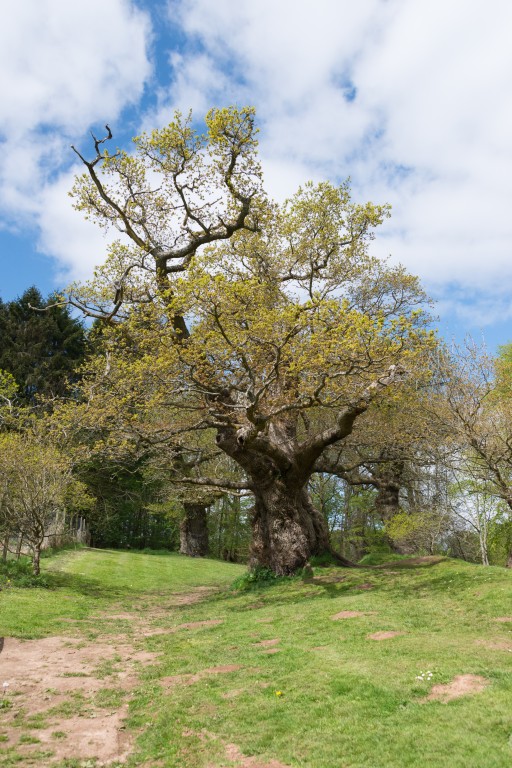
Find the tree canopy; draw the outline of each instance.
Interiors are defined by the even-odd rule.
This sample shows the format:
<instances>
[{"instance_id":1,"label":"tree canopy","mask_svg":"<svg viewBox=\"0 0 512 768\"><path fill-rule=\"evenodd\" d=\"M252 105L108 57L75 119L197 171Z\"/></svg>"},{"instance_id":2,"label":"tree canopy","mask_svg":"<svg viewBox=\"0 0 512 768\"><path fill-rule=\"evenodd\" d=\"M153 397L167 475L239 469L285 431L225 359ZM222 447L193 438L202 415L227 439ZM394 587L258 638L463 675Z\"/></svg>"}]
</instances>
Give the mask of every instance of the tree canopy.
<instances>
[{"instance_id":1,"label":"tree canopy","mask_svg":"<svg viewBox=\"0 0 512 768\"><path fill-rule=\"evenodd\" d=\"M353 203L348 185L307 184L282 206L266 200L261 188L252 110L212 110L206 118L208 133L199 137L179 114L167 129L137 138L135 155L101 152L105 140L95 140L96 157L90 162L82 158L88 170L73 189L78 206L104 226L115 224L128 238L113 245L106 263L89 285L73 290L70 301L109 322L91 391L102 390L102 402L94 406L108 418L123 418L123 434L129 439L165 442L169 451L198 461L205 450L221 452L238 466L239 477L208 476L203 465L199 474L182 473L179 481L211 488L247 488L254 495L252 560L285 574L305 564L310 555L329 548L327 527L310 502L307 486L317 460L328 447L348 437L358 417L375 401L390 395L405 377L419 376L421 355L435 343L422 308L425 298L417 279L372 257L368 249L376 229L389 214L388 206Z\"/></svg>"}]
</instances>

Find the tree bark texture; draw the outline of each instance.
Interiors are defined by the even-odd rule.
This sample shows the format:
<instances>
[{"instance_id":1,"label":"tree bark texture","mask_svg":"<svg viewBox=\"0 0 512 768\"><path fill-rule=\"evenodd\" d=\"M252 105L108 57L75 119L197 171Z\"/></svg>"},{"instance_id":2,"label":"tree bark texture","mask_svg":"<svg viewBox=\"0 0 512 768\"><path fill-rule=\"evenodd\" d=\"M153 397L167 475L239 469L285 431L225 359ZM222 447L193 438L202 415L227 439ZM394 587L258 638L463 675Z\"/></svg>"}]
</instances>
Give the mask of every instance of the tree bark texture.
<instances>
[{"instance_id":1,"label":"tree bark texture","mask_svg":"<svg viewBox=\"0 0 512 768\"><path fill-rule=\"evenodd\" d=\"M207 511L205 505L190 503L184 503L185 516L180 525L180 553L194 557L203 557L207 555L209 551L209 544L207 518Z\"/></svg>"},{"instance_id":2,"label":"tree bark texture","mask_svg":"<svg viewBox=\"0 0 512 768\"><path fill-rule=\"evenodd\" d=\"M374 484L377 489L377 494L375 498L375 510L380 520L384 524L401 512L400 503L400 494L404 464L403 462L397 461L391 464L389 472L382 477L375 480ZM386 537L392 551L400 554L407 555L415 553L414 547L400 545L393 541L390 537Z\"/></svg>"},{"instance_id":3,"label":"tree bark texture","mask_svg":"<svg viewBox=\"0 0 512 768\"><path fill-rule=\"evenodd\" d=\"M34 546L32 560L33 572L35 576L40 576L40 565L41 549L41 545Z\"/></svg>"},{"instance_id":4,"label":"tree bark texture","mask_svg":"<svg viewBox=\"0 0 512 768\"><path fill-rule=\"evenodd\" d=\"M248 479L248 486L254 495L255 503L252 520L253 538L249 560L250 566L262 565L270 568L278 575L288 575L305 566L312 556L328 553L335 556L341 565L354 565L331 550L327 521L311 502L307 489L309 481L319 457L328 446L347 437L352 430L355 418L367 408L366 401L344 409L338 416L335 425L300 443L297 437L297 414L286 414L268 424L264 431L252 427L235 429L233 425L217 427L216 444L242 468Z\"/></svg>"},{"instance_id":5,"label":"tree bark texture","mask_svg":"<svg viewBox=\"0 0 512 768\"><path fill-rule=\"evenodd\" d=\"M388 521L394 516L400 512L399 496L400 490L400 486L390 481L383 481L378 486L377 494L375 498L375 509L381 521L384 523Z\"/></svg>"},{"instance_id":6,"label":"tree bark texture","mask_svg":"<svg viewBox=\"0 0 512 768\"><path fill-rule=\"evenodd\" d=\"M252 522L253 536L250 555L250 566L261 565L269 568L279 575L288 575L305 566L311 556L330 551L328 526L326 520L314 507L305 488L291 488L281 481L276 480L264 488L254 489L255 503Z\"/></svg>"},{"instance_id":7,"label":"tree bark texture","mask_svg":"<svg viewBox=\"0 0 512 768\"><path fill-rule=\"evenodd\" d=\"M314 507L309 497L307 485L312 472L312 465L300 464L300 454L291 450L285 455L271 456L272 447L248 444L230 429L218 433L217 444L242 467L247 476L255 501L252 516L252 540L249 558L250 567L261 566L268 567L278 575L288 575L305 566L311 556L330 552L329 535L327 521ZM283 428L281 446L286 445L288 436Z\"/></svg>"}]
</instances>

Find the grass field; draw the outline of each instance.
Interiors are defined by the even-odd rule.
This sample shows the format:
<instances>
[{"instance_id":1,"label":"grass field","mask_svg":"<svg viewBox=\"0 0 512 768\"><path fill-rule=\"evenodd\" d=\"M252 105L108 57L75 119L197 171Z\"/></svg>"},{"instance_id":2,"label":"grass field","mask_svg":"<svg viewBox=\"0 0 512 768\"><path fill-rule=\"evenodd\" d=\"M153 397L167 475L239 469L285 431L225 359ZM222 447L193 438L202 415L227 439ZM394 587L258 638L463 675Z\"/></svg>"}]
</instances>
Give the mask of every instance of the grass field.
<instances>
[{"instance_id":1,"label":"grass field","mask_svg":"<svg viewBox=\"0 0 512 768\"><path fill-rule=\"evenodd\" d=\"M486 568L451 560L402 561L354 570L316 569L313 580L294 579L240 593L227 587L243 570L240 566L173 555L88 551L68 552L44 562L51 589L4 589L0 594L0 636L33 638L65 635L82 647L114 647L120 637L148 659L137 667L137 680L128 693L121 688L122 651L97 666L95 676L108 681L109 687L73 699L73 708L61 700L61 721L55 743L65 740L65 711L89 724L94 708L125 706L126 732L132 739L125 766L212 768L236 766L251 768L395 768L418 766L425 768L508 768L512 762L512 574L503 569ZM5 745L2 766L53 765L70 768L97 764L81 754L59 758L59 750L42 737L49 715L42 713L39 724L22 710L14 741L12 726L16 697L13 691L8 708L0 712L0 739ZM449 700L450 689L440 689L460 676L469 685L465 695ZM218 586L219 592L197 589Z\"/></svg>"}]
</instances>

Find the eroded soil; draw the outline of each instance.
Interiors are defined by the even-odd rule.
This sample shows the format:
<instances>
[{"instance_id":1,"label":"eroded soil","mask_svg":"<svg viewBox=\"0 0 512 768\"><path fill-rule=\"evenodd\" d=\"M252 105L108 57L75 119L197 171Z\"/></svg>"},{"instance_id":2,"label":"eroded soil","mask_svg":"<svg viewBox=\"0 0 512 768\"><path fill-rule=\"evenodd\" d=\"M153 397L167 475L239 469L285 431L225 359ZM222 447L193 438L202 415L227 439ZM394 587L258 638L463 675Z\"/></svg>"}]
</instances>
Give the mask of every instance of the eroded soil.
<instances>
[{"instance_id":1,"label":"eroded soil","mask_svg":"<svg viewBox=\"0 0 512 768\"><path fill-rule=\"evenodd\" d=\"M182 630L213 626L222 622L216 619L183 624L165 629L155 627L154 622L169 615L168 609L196 603L212 592L212 588L198 588L188 593L172 596L167 607L151 610L144 614L127 612L101 613L84 621L67 621L73 636L57 636L34 640L3 638L0 656L0 683L3 689L0 711L1 751L14 747L17 754L37 765L52 766L66 759L95 760L97 766L123 763L132 750L132 735L124 728L130 699L138 684L141 668L158 660L158 655L140 648L146 637L161 633L171 634ZM91 624L106 632L120 632L91 640L90 633ZM197 678L230 671L221 667L203 670ZM114 622L125 622L125 631L120 630Z\"/></svg>"},{"instance_id":2,"label":"eroded soil","mask_svg":"<svg viewBox=\"0 0 512 768\"><path fill-rule=\"evenodd\" d=\"M45 756L45 764L49 765L67 758L97 758L103 766L114 760L123 761L130 752L131 742L123 724L127 714L130 693L136 685L140 666L154 661L156 655L136 649L122 637L87 644L79 637L50 637L44 639L22 641L7 637L0 658L0 677L8 684L6 700L9 707L0 711L0 731L5 738L3 747L15 747L18 753L28 756L43 749L52 753Z\"/></svg>"},{"instance_id":3,"label":"eroded soil","mask_svg":"<svg viewBox=\"0 0 512 768\"><path fill-rule=\"evenodd\" d=\"M379 641L390 639L398 636L402 636L406 633L398 631L381 631L367 635L368 639Z\"/></svg>"},{"instance_id":4,"label":"eroded soil","mask_svg":"<svg viewBox=\"0 0 512 768\"><path fill-rule=\"evenodd\" d=\"M427 701L438 700L443 702L447 702L468 695L478 693L484 690L490 682L487 679L477 675L467 674L455 677L450 683L434 685L430 693L425 700Z\"/></svg>"}]
</instances>

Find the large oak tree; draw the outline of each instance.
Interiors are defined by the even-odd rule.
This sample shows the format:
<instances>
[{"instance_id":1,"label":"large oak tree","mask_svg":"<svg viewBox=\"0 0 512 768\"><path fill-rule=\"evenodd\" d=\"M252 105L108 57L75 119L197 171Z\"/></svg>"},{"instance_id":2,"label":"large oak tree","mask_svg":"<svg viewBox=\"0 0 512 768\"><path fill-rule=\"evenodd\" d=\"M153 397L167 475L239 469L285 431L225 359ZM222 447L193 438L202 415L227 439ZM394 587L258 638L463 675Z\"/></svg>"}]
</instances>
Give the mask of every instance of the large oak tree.
<instances>
[{"instance_id":1,"label":"large oak tree","mask_svg":"<svg viewBox=\"0 0 512 768\"><path fill-rule=\"evenodd\" d=\"M108 319L112 328L106 336L107 365L99 364L96 383L114 409L130 399L126 420L162 434L164 421L167 444L185 456L199 434L209 440L242 471L243 480L188 475L186 481L213 488L249 488L254 495L252 561L286 574L304 565L311 555L329 550L328 527L309 499L308 482L324 450L348 437L357 418L413 370L424 347L434 343L419 307L425 298L416 280L399 267L391 268L371 257L368 250L375 229L389 213L387 206L353 204L348 185L308 184L282 207L268 202L261 192L259 167L256 160L252 110L218 110L208 114L208 136L198 137L180 116L166 129L136 139L137 155L101 153L102 142L96 141L97 155L75 187L78 205L103 225L115 224L132 243L117 242L92 284L74 292L70 300L90 314Z\"/></svg>"}]
</instances>

